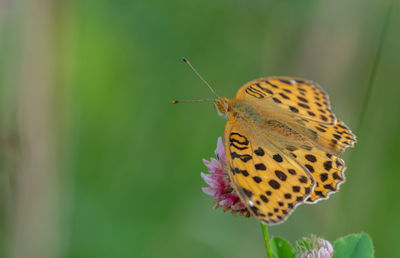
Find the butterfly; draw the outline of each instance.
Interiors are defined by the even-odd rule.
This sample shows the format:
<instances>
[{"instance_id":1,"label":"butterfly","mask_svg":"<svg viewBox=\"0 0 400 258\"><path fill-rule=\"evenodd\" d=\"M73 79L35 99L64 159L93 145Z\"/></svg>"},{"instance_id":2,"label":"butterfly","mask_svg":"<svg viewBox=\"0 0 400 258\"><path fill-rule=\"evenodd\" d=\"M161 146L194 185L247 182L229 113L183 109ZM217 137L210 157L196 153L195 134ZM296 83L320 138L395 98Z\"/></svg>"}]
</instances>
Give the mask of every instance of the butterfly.
<instances>
[{"instance_id":1,"label":"butterfly","mask_svg":"<svg viewBox=\"0 0 400 258\"><path fill-rule=\"evenodd\" d=\"M328 95L315 83L309 80L289 77L267 77L250 81L242 86L238 91L234 99L219 97L213 100L219 114L227 119L224 136L226 158L229 177L236 192L251 214L263 223L268 225L282 223L300 203L314 203L328 198L330 194L337 192L341 183L345 181L344 172L346 168L344 161L338 157L348 147L353 147L357 139L347 126L337 118L331 110Z\"/></svg>"}]
</instances>

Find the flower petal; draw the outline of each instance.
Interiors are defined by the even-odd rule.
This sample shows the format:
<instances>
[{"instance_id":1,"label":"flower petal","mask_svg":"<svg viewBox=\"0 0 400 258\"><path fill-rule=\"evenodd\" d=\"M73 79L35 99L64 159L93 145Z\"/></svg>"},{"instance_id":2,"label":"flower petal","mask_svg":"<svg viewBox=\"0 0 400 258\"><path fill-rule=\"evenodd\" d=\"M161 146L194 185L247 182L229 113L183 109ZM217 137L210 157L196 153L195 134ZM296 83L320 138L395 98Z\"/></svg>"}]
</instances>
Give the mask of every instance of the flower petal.
<instances>
[{"instance_id":1,"label":"flower petal","mask_svg":"<svg viewBox=\"0 0 400 258\"><path fill-rule=\"evenodd\" d=\"M218 159L224 164L226 164L226 159L224 146L221 135L219 138L218 136L217 147L215 151L215 153Z\"/></svg>"},{"instance_id":2,"label":"flower petal","mask_svg":"<svg viewBox=\"0 0 400 258\"><path fill-rule=\"evenodd\" d=\"M205 194L212 196L215 196L217 192L218 191L214 188L207 187L203 187L202 190Z\"/></svg>"},{"instance_id":3,"label":"flower petal","mask_svg":"<svg viewBox=\"0 0 400 258\"><path fill-rule=\"evenodd\" d=\"M202 172L201 171L201 176L203 179L210 187L215 188L221 189L221 193L222 192L226 191L228 185L226 181L225 180L224 176L217 174L206 174Z\"/></svg>"},{"instance_id":4,"label":"flower petal","mask_svg":"<svg viewBox=\"0 0 400 258\"><path fill-rule=\"evenodd\" d=\"M237 202L233 205L231 207L232 210L236 211L245 210L247 209L245 205L240 201L238 202Z\"/></svg>"},{"instance_id":5,"label":"flower petal","mask_svg":"<svg viewBox=\"0 0 400 258\"><path fill-rule=\"evenodd\" d=\"M328 251L328 250L324 248L320 248L318 252L318 256L316 257L321 258L331 258L332 256Z\"/></svg>"},{"instance_id":6,"label":"flower petal","mask_svg":"<svg viewBox=\"0 0 400 258\"><path fill-rule=\"evenodd\" d=\"M214 179L213 179L211 174L206 174L202 172L201 171L201 176L206 183L211 186L214 186L215 184L214 180L215 181Z\"/></svg>"},{"instance_id":7,"label":"flower petal","mask_svg":"<svg viewBox=\"0 0 400 258\"><path fill-rule=\"evenodd\" d=\"M220 163L222 162L216 159L212 158L211 159L210 161L203 159L203 161L206 166L209 170L210 173L214 173L223 174L225 173L224 166L224 164Z\"/></svg>"},{"instance_id":8,"label":"flower petal","mask_svg":"<svg viewBox=\"0 0 400 258\"><path fill-rule=\"evenodd\" d=\"M319 246L325 249L332 255L333 253L333 248L332 244L328 241L321 238L318 238L317 241Z\"/></svg>"},{"instance_id":9,"label":"flower petal","mask_svg":"<svg viewBox=\"0 0 400 258\"><path fill-rule=\"evenodd\" d=\"M209 160L203 159L204 164L209 169L208 173L201 172L201 176L205 182L210 186L208 187L203 187L202 191L208 195L214 196L213 202L216 203L215 208L221 207L225 211L231 210L234 211L239 211L241 215L246 214L247 218L251 213L246 213L247 209L245 205L241 201L234 189L231 182L226 169L227 168L224 145L221 137L218 138L217 147L215 153L218 159L212 158Z\"/></svg>"},{"instance_id":10,"label":"flower petal","mask_svg":"<svg viewBox=\"0 0 400 258\"><path fill-rule=\"evenodd\" d=\"M224 199L218 202L220 203L217 203L221 206L223 206L229 208L230 208L231 204L232 206L234 202L232 199L227 198L225 199Z\"/></svg>"}]
</instances>

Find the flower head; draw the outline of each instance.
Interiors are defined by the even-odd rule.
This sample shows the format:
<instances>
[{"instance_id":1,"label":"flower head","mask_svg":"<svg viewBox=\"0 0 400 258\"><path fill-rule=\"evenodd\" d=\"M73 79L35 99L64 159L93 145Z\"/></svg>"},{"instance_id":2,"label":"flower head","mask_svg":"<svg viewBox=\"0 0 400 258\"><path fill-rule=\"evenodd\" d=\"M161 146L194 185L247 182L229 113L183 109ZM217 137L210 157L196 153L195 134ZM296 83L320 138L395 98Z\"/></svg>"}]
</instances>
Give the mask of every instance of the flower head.
<instances>
[{"instance_id":1,"label":"flower head","mask_svg":"<svg viewBox=\"0 0 400 258\"><path fill-rule=\"evenodd\" d=\"M329 258L333 257L333 253L334 251L332 246L330 242L321 238L314 236L316 235L311 235L310 237L306 237L300 240L296 243L296 258Z\"/></svg>"},{"instance_id":2,"label":"flower head","mask_svg":"<svg viewBox=\"0 0 400 258\"><path fill-rule=\"evenodd\" d=\"M250 213L248 212L246 207L242 202L237 194L234 189L228 175L226 159L224 146L221 137L219 137L217 143L217 147L215 151L216 159L212 157L209 161L204 159L202 160L208 169L208 174L202 172L201 176L204 180L209 186L202 188L203 192L209 195L214 196L213 202L216 203L214 209L222 207L224 211L231 210L234 215L238 212L242 215L249 217Z\"/></svg>"}]
</instances>

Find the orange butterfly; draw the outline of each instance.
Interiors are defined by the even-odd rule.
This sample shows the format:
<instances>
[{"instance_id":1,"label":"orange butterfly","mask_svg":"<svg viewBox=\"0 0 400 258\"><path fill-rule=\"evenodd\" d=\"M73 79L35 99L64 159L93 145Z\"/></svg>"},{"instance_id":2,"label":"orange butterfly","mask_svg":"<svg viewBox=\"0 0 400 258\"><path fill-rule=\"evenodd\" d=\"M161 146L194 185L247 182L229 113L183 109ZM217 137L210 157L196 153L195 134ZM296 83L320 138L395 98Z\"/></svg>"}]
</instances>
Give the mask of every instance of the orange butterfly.
<instances>
[{"instance_id":1,"label":"orange butterfly","mask_svg":"<svg viewBox=\"0 0 400 258\"><path fill-rule=\"evenodd\" d=\"M283 222L299 203L312 203L328 198L330 194L338 191L340 185L345 179L344 174L345 164L337 155L341 154L348 146L353 147L356 140L349 128L332 113L327 94L315 83L309 80L287 77L270 77L257 79L249 82L242 86L237 93L235 99L220 98L215 92L196 71L186 59L184 59L217 97L214 102L220 114L228 119L225 129L225 150L229 176L237 193L251 214L267 225Z\"/></svg>"}]
</instances>

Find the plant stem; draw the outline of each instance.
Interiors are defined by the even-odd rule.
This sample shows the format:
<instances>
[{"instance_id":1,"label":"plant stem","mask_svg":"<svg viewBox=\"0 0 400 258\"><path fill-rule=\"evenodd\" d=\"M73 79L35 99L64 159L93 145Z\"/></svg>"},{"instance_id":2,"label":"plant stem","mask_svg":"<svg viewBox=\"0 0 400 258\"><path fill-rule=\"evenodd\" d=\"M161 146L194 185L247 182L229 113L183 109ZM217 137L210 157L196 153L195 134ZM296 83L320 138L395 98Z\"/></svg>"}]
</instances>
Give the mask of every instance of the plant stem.
<instances>
[{"instance_id":1,"label":"plant stem","mask_svg":"<svg viewBox=\"0 0 400 258\"><path fill-rule=\"evenodd\" d=\"M274 258L273 252L272 250L267 226L265 224L261 223L261 226L265 243L266 250L267 256L269 258Z\"/></svg>"},{"instance_id":2,"label":"plant stem","mask_svg":"<svg viewBox=\"0 0 400 258\"><path fill-rule=\"evenodd\" d=\"M387 29L391 16L394 3L394 0L390 0L383 24L379 39L376 53L369 78L365 95L361 110L360 118L357 125L356 129L356 133L360 135L360 131L364 124L367 111L368 105L370 101L372 90L375 81L375 77L377 70L380 63L382 50L383 49L384 41L386 37Z\"/></svg>"},{"instance_id":3,"label":"plant stem","mask_svg":"<svg viewBox=\"0 0 400 258\"><path fill-rule=\"evenodd\" d=\"M385 40L386 38L387 30L392 13L394 2L394 0L389 0L388 4L379 38L377 48L373 62L367 85L366 91L364 97L359 117L358 123L354 131L356 135L359 142L362 142L362 140L366 131L364 127L367 111L370 101L372 93L376 75L380 62ZM348 167L353 166L360 158L360 149L355 150L357 151L352 151L347 164ZM347 204L343 203L342 205L342 209L347 209L347 207L343 207ZM342 225L346 227L347 220Z\"/></svg>"}]
</instances>

